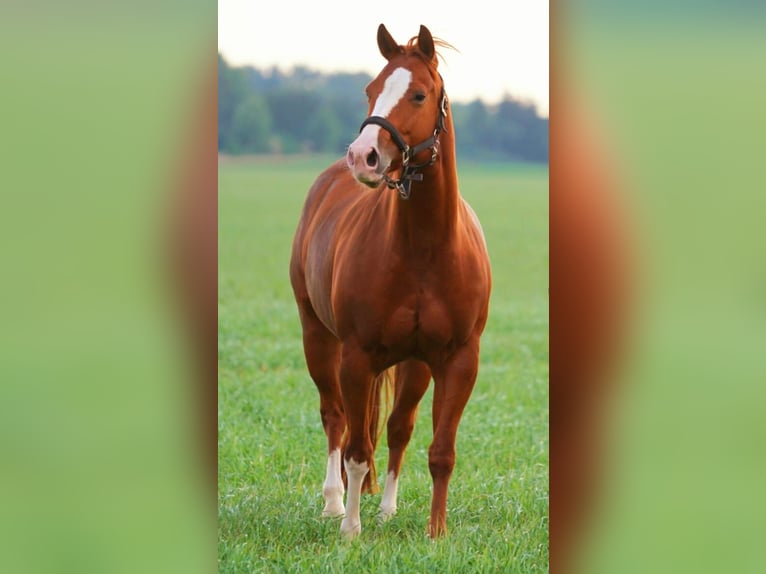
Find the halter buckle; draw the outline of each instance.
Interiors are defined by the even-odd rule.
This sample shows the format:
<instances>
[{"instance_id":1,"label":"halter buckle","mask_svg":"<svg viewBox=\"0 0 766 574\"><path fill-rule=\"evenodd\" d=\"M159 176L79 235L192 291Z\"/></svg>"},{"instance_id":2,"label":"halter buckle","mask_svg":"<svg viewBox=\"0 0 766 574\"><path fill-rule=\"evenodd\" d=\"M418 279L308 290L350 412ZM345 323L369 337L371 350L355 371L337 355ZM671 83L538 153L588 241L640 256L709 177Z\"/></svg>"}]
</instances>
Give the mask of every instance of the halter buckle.
<instances>
[{"instance_id":1,"label":"halter buckle","mask_svg":"<svg viewBox=\"0 0 766 574\"><path fill-rule=\"evenodd\" d=\"M411 159L411 153L412 149L410 146L406 146L402 153L402 167L405 168L408 166Z\"/></svg>"}]
</instances>

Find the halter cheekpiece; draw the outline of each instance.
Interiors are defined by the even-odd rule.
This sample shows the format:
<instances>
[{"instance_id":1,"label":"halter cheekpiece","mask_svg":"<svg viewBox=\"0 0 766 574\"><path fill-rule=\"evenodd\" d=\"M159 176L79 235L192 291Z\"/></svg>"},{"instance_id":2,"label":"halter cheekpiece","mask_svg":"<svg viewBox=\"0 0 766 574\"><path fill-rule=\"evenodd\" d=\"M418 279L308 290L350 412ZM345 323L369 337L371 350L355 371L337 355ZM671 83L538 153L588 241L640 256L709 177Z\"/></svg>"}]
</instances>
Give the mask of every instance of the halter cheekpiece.
<instances>
[{"instance_id":1,"label":"halter cheekpiece","mask_svg":"<svg viewBox=\"0 0 766 574\"><path fill-rule=\"evenodd\" d=\"M377 125L386 130L402 153L402 173L399 179L394 179L384 173L383 178L390 189L396 189L402 199L406 200L410 198L411 192L411 184L413 180L422 181L423 175L420 170L433 164L438 156L439 146L439 141L438 137L441 131L445 130L445 119L447 115L448 100L442 85L438 120L432 136L426 140L414 146L410 147L406 142L395 126L382 116L370 116L361 123L360 132L366 125ZM415 156L426 149L431 149L431 156L428 161L416 164L411 162Z\"/></svg>"}]
</instances>

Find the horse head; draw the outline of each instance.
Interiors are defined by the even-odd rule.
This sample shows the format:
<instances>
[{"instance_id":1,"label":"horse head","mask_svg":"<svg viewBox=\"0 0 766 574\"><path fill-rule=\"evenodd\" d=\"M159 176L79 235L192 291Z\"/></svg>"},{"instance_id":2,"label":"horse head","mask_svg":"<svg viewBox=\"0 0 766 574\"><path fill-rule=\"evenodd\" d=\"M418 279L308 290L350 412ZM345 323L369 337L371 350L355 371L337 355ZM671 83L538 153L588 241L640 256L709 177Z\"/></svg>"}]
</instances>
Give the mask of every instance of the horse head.
<instances>
[{"instance_id":1,"label":"horse head","mask_svg":"<svg viewBox=\"0 0 766 574\"><path fill-rule=\"evenodd\" d=\"M408 197L410 180L423 178L417 171L435 162L439 148L439 134L445 127L447 100L442 79L437 70L438 62L434 39L428 29L421 25L418 36L411 39L406 46L398 45L382 23L378 28L377 39L379 49L387 63L380 73L365 89L369 104L367 119L363 122L359 135L349 146L346 161L355 178L360 182L374 189L385 180L390 188L397 187L404 198ZM401 175L397 181L388 175L398 170Z\"/></svg>"}]
</instances>

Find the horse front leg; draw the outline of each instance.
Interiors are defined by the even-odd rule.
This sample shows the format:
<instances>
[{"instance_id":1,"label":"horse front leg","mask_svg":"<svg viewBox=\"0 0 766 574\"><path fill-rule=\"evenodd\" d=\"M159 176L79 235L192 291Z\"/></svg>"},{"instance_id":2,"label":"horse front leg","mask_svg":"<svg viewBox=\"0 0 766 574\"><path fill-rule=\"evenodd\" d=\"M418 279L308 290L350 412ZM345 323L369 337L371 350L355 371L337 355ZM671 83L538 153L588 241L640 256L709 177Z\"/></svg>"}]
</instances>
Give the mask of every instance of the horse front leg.
<instances>
[{"instance_id":1,"label":"horse front leg","mask_svg":"<svg viewBox=\"0 0 766 574\"><path fill-rule=\"evenodd\" d=\"M455 445L458 426L463 412L474 386L478 370L479 352L478 337L455 352L444 365L434 370L434 385L433 414L434 438L429 450L429 468L433 482L432 503L429 524L429 536L436 538L447 533L446 516L446 506L449 483L455 463L456 453Z\"/></svg>"},{"instance_id":2,"label":"horse front leg","mask_svg":"<svg viewBox=\"0 0 766 574\"><path fill-rule=\"evenodd\" d=\"M344 461L348 486L347 490L346 513L341 525L341 533L347 538L353 538L361 532L360 503L362 485L366 475L374 465L373 456L373 444L369 432L370 412L374 376L368 356L356 346L344 344L341 360L340 375L340 384L348 431L348 439L345 450Z\"/></svg>"},{"instance_id":3,"label":"horse front leg","mask_svg":"<svg viewBox=\"0 0 766 574\"><path fill-rule=\"evenodd\" d=\"M413 431L419 403L426 391L430 382L431 372L427 364L422 362L413 360L400 363L396 368L395 375L395 392L394 405L387 424L387 433L389 453L389 459L384 491L380 506L380 519L384 521L388 519L396 513L398 484L404 452L410 440Z\"/></svg>"},{"instance_id":4,"label":"horse front leg","mask_svg":"<svg viewBox=\"0 0 766 574\"><path fill-rule=\"evenodd\" d=\"M340 343L324 326L316 316L309 303L305 302L299 308L303 329L303 341L305 358L309 372L318 390L320 398L320 414L324 430L327 437L328 451L326 474L323 489L325 504L322 517L332 517L343 516L345 512L343 501L344 487L341 472L341 442L346 423L342 402L339 381Z\"/></svg>"}]
</instances>

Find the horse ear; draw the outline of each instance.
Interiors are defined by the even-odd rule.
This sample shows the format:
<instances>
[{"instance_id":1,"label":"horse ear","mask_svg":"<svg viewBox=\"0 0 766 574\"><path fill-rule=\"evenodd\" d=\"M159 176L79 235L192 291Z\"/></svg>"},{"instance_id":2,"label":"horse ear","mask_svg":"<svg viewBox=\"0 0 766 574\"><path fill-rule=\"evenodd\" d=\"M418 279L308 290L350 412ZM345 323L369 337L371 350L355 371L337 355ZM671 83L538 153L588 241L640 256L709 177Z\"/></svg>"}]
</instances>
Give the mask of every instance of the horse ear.
<instances>
[{"instance_id":1,"label":"horse ear","mask_svg":"<svg viewBox=\"0 0 766 574\"><path fill-rule=\"evenodd\" d=\"M378 46L381 53L386 60L390 60L394 56L402 52L401 47L396 42L382 23L378 26L377 37Z\"/></svg>"},{"instance_id":2,"label":"horse ear","mask_svg":"<svg viewBox=\"0 0 766 574\"><path fill-rule=\"evenodd\" d=\"M424 25L420 25L420 28L418 38L418 47L429 60L434 59L435 53L434 41L430 32Z\"/></svg>"}]
</instances>

